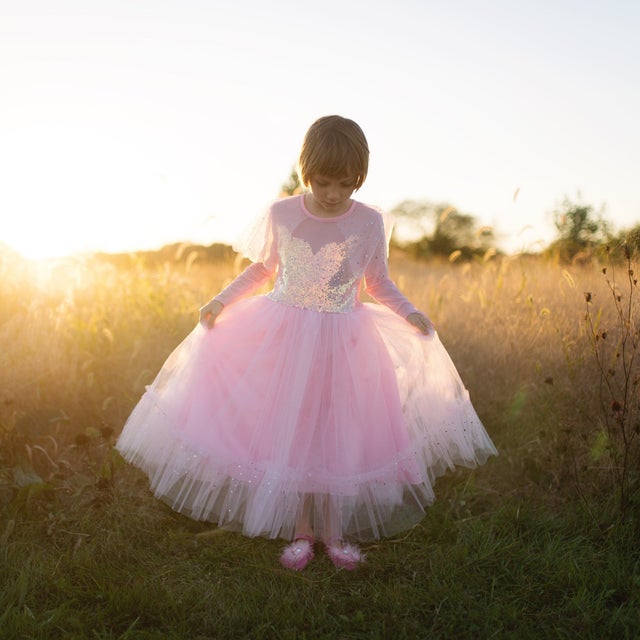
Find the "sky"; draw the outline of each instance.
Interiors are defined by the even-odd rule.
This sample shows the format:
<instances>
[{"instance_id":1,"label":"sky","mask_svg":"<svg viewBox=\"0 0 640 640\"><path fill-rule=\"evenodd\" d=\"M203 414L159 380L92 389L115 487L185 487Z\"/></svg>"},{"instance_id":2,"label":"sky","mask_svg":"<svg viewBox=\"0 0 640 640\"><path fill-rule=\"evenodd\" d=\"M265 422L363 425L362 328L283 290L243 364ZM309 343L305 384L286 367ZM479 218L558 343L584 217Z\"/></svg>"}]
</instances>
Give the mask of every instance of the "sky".
<instances>
[{"instance_id":1,"label":"sky","mask_svg":"<svg viewBox=\"0 0 640 640\"><path fill-rule=\"evenodd\" d=\"M296 0L0 0L0 241L33 258L81 252L150 250L171 242L229 242L276 197L294 166L306 128L319 116L336 113L356 120L366 133L371 151L369 177L355 198L389 210L406 199L448 203L493 228L504 250L536 250L553 238L552 213L567 196L605 209L605 216L618 229L640 223L640 4L636 1L546 0L401 0L300 2Z\"/></svg>"}]
</instances>

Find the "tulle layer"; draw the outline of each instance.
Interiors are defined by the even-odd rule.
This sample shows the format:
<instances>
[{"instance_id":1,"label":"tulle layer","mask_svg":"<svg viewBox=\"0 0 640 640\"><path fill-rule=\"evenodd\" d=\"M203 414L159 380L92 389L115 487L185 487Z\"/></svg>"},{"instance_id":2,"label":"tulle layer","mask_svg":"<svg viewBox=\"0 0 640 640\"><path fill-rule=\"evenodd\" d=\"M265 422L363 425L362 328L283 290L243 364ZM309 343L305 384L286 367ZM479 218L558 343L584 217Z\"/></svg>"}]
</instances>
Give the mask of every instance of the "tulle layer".
<instances>
[{"instance_id":1,"label":"tulle layer","mask_svg":"<svg viewBox=\"0 0 640 640\"><path fill-rule=\"evenodd\" d=\"M475 467L496 451L474 410L452 362L437 336L426 337L381 305L364 304L347 313L324 313L288 306L259 295L242 300L226 309L211 332L199 326L175 349L130 416L116 446L125 458L148 473L154 493L181 513L253 536L292 538L298 519L307 518L318 537L376 538L403 530L421 519L425 508L434 500L433 483L436 477L456 465Z\"/></svg>"}]
</instances>

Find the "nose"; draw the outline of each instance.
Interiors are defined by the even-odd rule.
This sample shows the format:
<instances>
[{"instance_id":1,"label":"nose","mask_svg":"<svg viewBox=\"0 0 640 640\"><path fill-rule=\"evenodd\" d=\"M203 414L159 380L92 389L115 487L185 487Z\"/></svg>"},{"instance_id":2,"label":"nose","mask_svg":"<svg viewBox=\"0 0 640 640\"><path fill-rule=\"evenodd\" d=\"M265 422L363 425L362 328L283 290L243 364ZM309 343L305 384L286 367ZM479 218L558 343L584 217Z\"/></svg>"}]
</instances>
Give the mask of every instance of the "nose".
<instances>
[{"instance_id":1,"label":"nose","mask_svg":"<svg viewBox=\"0 0 640 640\"><path fill-rule=\"evenodd\" d=\"M326 195L326 200L331 203L335 203L339 202L340 196L339 192L335 189L329 189Z\"/></svg>"}]
</instances>

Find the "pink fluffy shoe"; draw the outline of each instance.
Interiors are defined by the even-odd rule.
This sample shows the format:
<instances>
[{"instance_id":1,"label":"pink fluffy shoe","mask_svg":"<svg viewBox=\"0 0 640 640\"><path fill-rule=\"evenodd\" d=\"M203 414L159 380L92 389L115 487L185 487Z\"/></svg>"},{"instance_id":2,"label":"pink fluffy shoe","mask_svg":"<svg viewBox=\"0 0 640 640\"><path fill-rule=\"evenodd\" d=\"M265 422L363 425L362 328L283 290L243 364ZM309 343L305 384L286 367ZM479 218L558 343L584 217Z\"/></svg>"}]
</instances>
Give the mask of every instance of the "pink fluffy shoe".
<instances>
[{"instance_id":1,"label":"pink fluffy shoe","mask_svg":"<svg viewBox=\"0 0 640 640\"><path fill-rule=\"evenodd\" d=\"M326 544L326 553L333 563L338 568L343 568L347 570L352 570L356 569L358 565L364 563L366 557L357 546L340 540Z\"/></svg>"},{"instance_id":2,"label":"pink fluffy shoe","mask_svg":"<svg viewBox=\"0 0 640 640\"><path fill-rule=\"evenodd\" d=\"M313 546L314 542L313 538L304 536L296 538L288 545L283 549L280 559L281 564L286 568L298 571L304 569L314 556Z\"/></svg>"}]
</instances>

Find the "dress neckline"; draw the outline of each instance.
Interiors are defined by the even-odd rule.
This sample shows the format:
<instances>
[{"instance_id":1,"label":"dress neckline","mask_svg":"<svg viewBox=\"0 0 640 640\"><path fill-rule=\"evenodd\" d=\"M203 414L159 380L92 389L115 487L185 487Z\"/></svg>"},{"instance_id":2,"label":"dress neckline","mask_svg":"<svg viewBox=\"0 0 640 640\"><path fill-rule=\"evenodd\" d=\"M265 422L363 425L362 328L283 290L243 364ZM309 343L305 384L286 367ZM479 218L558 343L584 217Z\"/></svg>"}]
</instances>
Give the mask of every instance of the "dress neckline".
<instances>
[{"instance_id":1,"label":"dress neckline","mask_svg":"<svg viewBox=\"0 0 640 640\"><path fill-rule=\"evenodd\" d=\"M300 200L301 206L303 211L306 216L314 220L321 222L329 222L341 220L350 215L357 205L357 201L353 198L349 207L344 213L334 216L318 216L312 213L307 207L305 203L305 194L300 194Z\"/></svg>"}]
</instances>

